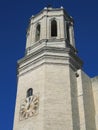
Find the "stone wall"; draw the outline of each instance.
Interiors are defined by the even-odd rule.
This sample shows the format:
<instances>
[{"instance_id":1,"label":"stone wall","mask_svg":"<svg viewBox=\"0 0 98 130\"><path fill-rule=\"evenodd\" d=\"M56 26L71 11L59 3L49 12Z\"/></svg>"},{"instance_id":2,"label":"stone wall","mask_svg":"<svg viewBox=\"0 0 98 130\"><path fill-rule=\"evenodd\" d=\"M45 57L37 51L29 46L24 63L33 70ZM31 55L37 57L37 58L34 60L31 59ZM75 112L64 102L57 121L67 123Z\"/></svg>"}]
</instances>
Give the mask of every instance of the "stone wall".
<instances>
[{"instance_id":1,"label":"stone wall","mask_svg":"<svg viewBox=\"0 0 98 130\"><path fill-rule=\"evenodd\" d=\"M96 124L96 130L98 130L98 76L96 77L95 77L91 79L92 81L92 86L94 99L95 113L94 112Z\"/></svg>"}]
</instances>

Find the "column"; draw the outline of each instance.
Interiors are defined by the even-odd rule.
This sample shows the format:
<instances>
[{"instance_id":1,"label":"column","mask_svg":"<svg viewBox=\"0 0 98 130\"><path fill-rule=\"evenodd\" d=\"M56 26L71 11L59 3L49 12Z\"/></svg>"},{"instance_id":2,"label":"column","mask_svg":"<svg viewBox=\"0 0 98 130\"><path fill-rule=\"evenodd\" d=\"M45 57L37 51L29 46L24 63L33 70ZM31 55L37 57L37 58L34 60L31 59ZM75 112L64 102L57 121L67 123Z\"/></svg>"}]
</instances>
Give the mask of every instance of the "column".
<instances>
[{"instance_id":1,"label":"column","mask_svg":"<svg viewBox=\"0 0 98 130\"><path fill-rule=\"evenodd\" d=\"M69 27L69 33L70 37L69 35L70 39L70 44L74 47L75 47L75 43L74 34L73 24L74 23L70 22Z\"/></svg>"}]
</instances>

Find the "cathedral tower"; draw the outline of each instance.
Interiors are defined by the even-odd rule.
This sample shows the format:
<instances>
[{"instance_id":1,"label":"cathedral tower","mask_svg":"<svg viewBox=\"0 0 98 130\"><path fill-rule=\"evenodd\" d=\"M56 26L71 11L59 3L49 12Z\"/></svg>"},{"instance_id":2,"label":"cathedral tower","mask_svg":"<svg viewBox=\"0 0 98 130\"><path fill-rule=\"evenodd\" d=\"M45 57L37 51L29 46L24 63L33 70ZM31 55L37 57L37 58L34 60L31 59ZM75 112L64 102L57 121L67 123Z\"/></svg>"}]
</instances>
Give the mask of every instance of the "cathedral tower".
<instances>
[{"instance_id":1,"label":"cathedral tower","mask_svg":"<svg viewBox=\"0 0 98 130\"><path fill-rule=\"evenodd\" d=\"M82 79L84 76L87 77L81 70L82 62L77 55L77 51L75 47L73 24L74 24L73 20L62 7L60 8L53 8L49 7L49 8L45 7L43 10L36 15L31 17L29 25L27 32L26 52L24 57L18 61L18 83L15 113L14 122L14 130L95 130L93 116L88 114L93 110L92 105L93 101L91 96L91 104L88 103L88 107L91 107L86 118L86 114L87 109L85 109L87 100L84 102L83 91L83 80ZM86 77L87 82L84 86L90 83L90 79ZM89 124L91 121L92 129ZM90 88L90 96L91 94ZM85 107L83 104L85 103Z\"/></svg>"}]
</instances>

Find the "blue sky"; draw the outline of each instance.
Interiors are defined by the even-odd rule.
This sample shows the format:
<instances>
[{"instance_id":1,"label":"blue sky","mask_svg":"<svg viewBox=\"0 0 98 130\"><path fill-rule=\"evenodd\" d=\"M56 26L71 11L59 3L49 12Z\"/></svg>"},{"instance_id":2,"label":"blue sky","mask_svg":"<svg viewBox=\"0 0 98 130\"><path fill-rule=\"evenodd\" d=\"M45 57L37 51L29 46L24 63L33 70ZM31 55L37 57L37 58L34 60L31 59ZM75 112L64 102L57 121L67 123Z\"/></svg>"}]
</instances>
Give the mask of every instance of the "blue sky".
<instances>
[{"instance_id":1,"label":"blue sky","mask_svg":"<svg viewBox=\"0 0 98 130\"><path fill-rule=\"evenodd\" d=\"M26 29L28 25L29 19L31 16L37 13L44 8L48 4L52 4L53 7L59 7L62 5L69 14L74 18L75 24L75 31L76 47L78 50L78 54L84 62L83 69L90 77L94 77L94 76L98 75L98 26L97 28L98 20L98 0L67 0L8 0L0 0L0 130L12 130L13 124L14 112L17 83L17 60L24 56L25 50L26 36Z\"/></svg>"}]
</instances>

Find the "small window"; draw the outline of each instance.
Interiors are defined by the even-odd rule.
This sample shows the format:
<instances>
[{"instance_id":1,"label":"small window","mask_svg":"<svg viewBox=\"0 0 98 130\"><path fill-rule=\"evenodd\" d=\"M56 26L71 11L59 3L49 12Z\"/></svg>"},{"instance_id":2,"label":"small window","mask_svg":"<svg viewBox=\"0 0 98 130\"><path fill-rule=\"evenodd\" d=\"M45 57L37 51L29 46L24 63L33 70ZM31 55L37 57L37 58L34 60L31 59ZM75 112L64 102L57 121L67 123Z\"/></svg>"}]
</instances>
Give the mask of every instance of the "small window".
<instances>
[{"instance_id":1,"label":"small window","mask_svg":"<svg viewBox=\"0 0 98 130\"><path fill-rule=\"evenodd\" d=\"M40 40L40 24L38 24L36 28L36 41Z\"/></svg>"},{"instance_id":2,"label":"small window","mask_svg":"<svg viewBox=\"0 0 98 130\"><path fill-rule=\"evenodd\" d=\"M52 20L51 23L51 37L56 37L57 35L57 24L56 20Z\"/></svg>"},{"instance_id":3,"label":"small window","mask_svg":"<svg viewBox=\"0 0 98 130\"><path fill-rule=\"evenodd\" d=\"M27 97L29 97L33 95L33 89L31 88L27 90Z\"/></svg>"}]
</instances>

